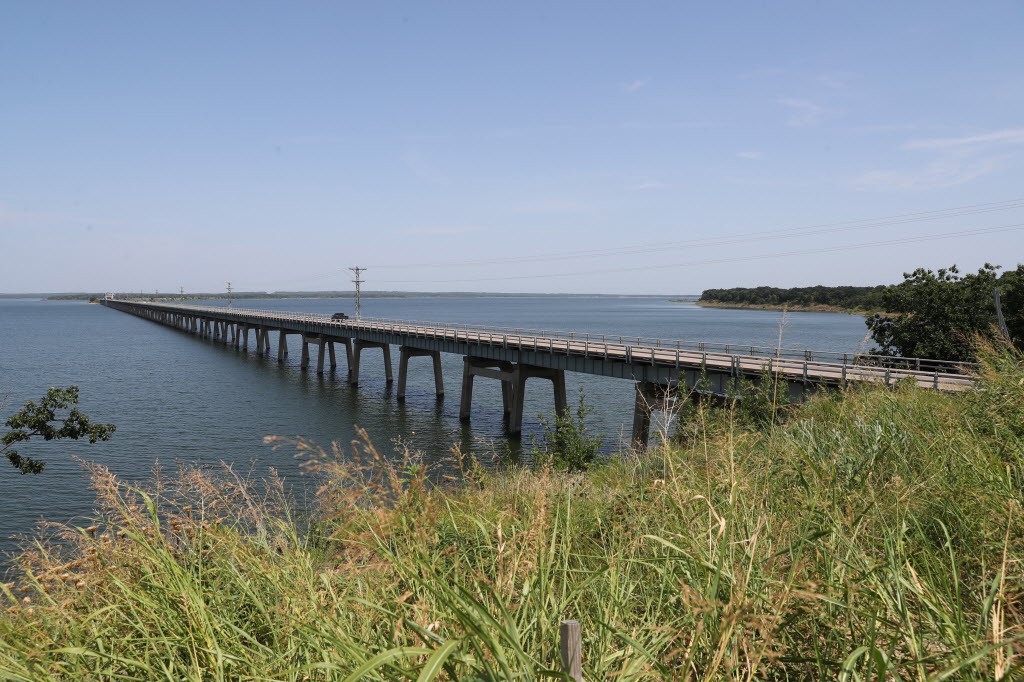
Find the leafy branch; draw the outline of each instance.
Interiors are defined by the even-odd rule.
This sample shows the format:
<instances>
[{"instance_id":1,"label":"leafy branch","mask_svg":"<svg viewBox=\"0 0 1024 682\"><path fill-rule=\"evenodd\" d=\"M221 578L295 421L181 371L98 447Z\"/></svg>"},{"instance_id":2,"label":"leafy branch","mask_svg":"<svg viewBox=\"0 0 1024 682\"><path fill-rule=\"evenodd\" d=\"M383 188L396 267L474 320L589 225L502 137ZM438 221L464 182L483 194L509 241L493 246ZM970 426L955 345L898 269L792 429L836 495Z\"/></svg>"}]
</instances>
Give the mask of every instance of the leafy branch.
<instances>
[{"instance_id":1,"label":"leafy branch","mask_svg":"<svg viewBox=\"0 0 1024 682\"><path fill-rule=\"evenodd\" d=\"M24 455L11 448L14 444L27 441L34 437L42 437L44 441L87 438L90 443L109 440L116 428L114 424L93 424L88 417L77 409L79 389L76 385L64 388L50 387L38 405L31 400L19 411L8 419L5 425L11 430L0 438L0 453L5 454L11 463L22 474L38 474L44 470L46 463Z\"/></svg>"}]
</instances>

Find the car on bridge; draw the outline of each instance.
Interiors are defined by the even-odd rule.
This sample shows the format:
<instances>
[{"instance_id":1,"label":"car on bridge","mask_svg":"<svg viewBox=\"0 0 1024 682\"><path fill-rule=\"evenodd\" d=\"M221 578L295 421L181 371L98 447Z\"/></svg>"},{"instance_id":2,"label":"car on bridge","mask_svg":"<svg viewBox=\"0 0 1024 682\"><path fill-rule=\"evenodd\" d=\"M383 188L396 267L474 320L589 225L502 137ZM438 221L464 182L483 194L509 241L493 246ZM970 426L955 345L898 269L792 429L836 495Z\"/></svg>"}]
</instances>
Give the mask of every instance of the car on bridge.
<instances>
[{"instance_id":1,"label":"car on bridge","mask_svg":"<svg viewBox=\"0 0 1024 682\"><path fill-rule=\"evenodd\" d=\"M332 315L331 320L346 320L350 317L345 313L341 312L337 312Z\"/></svg>"}]
</instances>

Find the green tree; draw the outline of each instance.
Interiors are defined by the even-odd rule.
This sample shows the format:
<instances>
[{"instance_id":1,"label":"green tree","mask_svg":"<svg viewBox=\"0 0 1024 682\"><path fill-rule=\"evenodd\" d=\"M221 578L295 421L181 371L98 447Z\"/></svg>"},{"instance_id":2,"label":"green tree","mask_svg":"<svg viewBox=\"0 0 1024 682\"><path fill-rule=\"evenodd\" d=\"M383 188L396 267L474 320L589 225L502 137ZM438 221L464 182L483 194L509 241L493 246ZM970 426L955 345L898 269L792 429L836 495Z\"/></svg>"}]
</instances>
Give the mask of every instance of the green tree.
<instances>
[{"instance_id":1,"label":"green tree","mask_svg":"<svg viewBox=\"0 0 1024 682\"><path fill-rule=\"evenodd\" d=\"M574 414L568 410L557 415L553 425L542 417L543 432L540 443L534 442L534 457L538 462L548 457L556 466L572 471L584 471L592 465L600 450L603 441L603 437L590 434L585 422L590 410L585 401L583 388L580 387L578 404Z\"/></svg>"},{"instance_id":2,"label":"green tree","mask_svg":"<svg viewBox=\"0 0 1024 682\"><path fill-rule=\"evenodd\" d=\"M91 443L109 440L116 428L114 424L95 424L77 408L79 390L76 385L64 388L49 388L46 395L38 404L30 400L22 409L7 420L5 425L11 430L0 438L0 453L5 454L13 466L23 474L39 474L45 469L45 463L20 454L12 448L13 444L27 441L34 437L41 437L45 441L69 439L77 440L84 437Z\"/></svg>"},{"instance_id":3,"label":"green tree","mask_svg":"<svg viewBox=\"0 0 1024 682\"><path fill-rule=\"evenodd\" d=\"M923 268L904 274L904 281L887 289L883 295L885 307L892 315L871 315L866 321L879 354L929 358L954 361L969 361L974 359L974 338L978 335L993 339L996 320L994 289L1000 287L1011 338L1018 342L1024 337L1024 318L1018 307L1024 297L1024 265L999 277L999 267L986 263L977 273L962 275L955 265L935 271Z\"/></svg>"}]
</instances>

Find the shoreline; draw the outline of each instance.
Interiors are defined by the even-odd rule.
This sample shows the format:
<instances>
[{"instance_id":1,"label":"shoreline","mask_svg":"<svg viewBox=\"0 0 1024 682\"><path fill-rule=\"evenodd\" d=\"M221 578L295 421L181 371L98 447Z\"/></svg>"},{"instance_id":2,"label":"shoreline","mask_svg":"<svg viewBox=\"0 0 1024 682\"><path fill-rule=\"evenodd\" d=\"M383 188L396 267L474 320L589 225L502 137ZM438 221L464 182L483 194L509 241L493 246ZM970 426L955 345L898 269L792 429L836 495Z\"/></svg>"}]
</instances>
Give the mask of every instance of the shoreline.
<instances>
[{"instance_id":1,"label":"shoreline","mask_svg":"<svg viewBox=\"0 0 1024 682\"><path fill-rule=\"evenodd\" d=\"M698 300L692 302L701 307L732 309L765 310L796 312L840 313L867 317L875 312L867 309L849 308L821 304L812 306L745 303L734 303ZM676 299L670 302L690 302Z\"/></svg>"}]
</instances>

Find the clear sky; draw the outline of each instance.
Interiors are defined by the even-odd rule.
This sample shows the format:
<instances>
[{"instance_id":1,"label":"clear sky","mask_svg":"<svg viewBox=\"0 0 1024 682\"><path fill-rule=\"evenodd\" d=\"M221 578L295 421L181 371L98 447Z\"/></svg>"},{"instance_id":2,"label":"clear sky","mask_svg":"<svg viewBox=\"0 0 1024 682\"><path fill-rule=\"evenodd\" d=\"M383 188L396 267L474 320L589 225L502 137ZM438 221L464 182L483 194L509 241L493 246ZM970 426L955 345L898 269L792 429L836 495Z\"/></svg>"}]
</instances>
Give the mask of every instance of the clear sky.
<instances>
[{"instance_id":1,"label":"clear sky","mask_svg":"<svg viewBox=\"0 0 1024 682\"><path fill-rule=\"evenodd\" d=\"M229 279L236 290L350 289L348 265L365 265L368 289L634 293L690 293L714 286L892 283L913 267L1024 262L1024 2L976 2L280 2L1 2L0 14L0 291L221 291Z\"/></svg>"}]
</instances>

